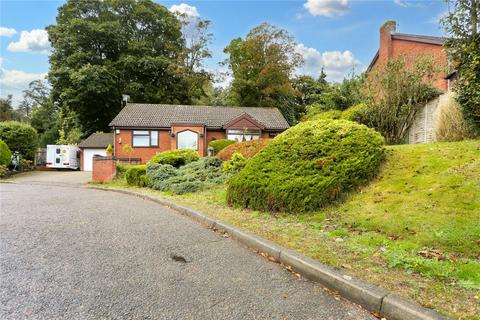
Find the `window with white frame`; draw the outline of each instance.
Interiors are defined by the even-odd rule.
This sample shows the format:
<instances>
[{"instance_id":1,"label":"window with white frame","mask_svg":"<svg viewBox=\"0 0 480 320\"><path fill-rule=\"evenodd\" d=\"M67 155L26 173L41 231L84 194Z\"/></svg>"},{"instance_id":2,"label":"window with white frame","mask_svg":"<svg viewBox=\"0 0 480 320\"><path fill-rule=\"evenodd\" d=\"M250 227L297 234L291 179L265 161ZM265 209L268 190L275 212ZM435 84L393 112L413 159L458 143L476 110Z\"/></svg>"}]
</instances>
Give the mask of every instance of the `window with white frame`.
<instances>
[{"instance_id":1,"label":"window with white frame","mask_svg":"<svg viewBox=\"0 0 480 320\"><path fill-rule=\"evenodd\" d=\"M158 146L158 131L154 130L133 130L132 137L132 146L135 147L151 147Z\"/></svg>"},{"instance_id":2,"label":"window with white frame","mask_svg":"<svg viewBox=\"0 0 480 320\"><path fill-rule=\"evenodd\" d=\"M227 139L232 140L239 142L246 141L254 140L258 140L260 137L260 131L254 130L227 130Z\"/></svg>"},{"instance_id":3,"label":"window with white frame","mask_svg":"<svg viewBox=\"0 0 480 320\"><path fill-rule=\"evenodd\" d=\"M186 130L181 132L177 133L177 149L191 149L198 150L198 133L188 130Z\"/></svg>"}]
</instances>

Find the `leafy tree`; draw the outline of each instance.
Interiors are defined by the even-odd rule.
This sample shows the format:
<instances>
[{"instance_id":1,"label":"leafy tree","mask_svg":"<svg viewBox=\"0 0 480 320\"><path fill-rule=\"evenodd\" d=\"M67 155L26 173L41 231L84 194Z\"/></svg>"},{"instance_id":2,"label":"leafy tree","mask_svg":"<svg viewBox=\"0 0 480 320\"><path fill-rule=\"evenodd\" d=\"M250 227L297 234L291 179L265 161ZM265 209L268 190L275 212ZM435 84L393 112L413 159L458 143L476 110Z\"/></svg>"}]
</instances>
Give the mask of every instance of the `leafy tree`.
<instances>
[{"instance_id":1,"label":"leafy tree","mask_svg":"<svg viewBox=\"0 0 480 320\"><path fill-rule=\"evenodd\" d=\"M0 121L5 121L12 120L13 109L12 102L12 95L8 95L7 98L0 98Z\"/></svg>"},{"instance_id":2,"label":"leafy tree","mask_svg":"<svg viewBox=\"0 0 480 320\"><path fill-rule=\"evenodd\" d=\"M55 26L51 25L47 29L53 49L50 59L49 81L52 85L52 97L59 107L76 112L80 124L87 134L100 130L105 130L109 123L121 108L121 94L127 94L135 101L145 101L155 103L190 103L198 92L191 90L191 72L185 64L185 44L179 20L163 6L148 0L114 0L94 1L70 0L59 8Z\"/></svg>"},{"instance_id":3,"label":"leafy tree","mask_svg":"<svg viewBox=\"0 0 480 320\"><path fill-rule=\"evenodd\" d=\"M295 122L295 115L291 108L291 97L297 96L298 92L292 85L293 72L304 63L302 57L295 49L296 43L291 35L286 30L264 23L249 32L245 39L239 38L232 40L224 50L229 56L224 63L228 66L233 76L230 93L230 100L231 104L253 107L278 107L290 122Z\"/></svg>"},{"instance_id":4,"label":"leafy tree","mask_svg":"<svg viewBox=\"0 0 480 320\"><path fill-rule=\"evenodd\" d=\"M185 14L181 14L175 13L182 25L181 29L182 33L182 37L185 44L185 49L183 52L183 63L185 67L185 73L190 85L190 96L194 97L193 101L195 104L195 98L198 97L203 98L206 94L205 89L205 85L210 82L210 73L205 70L203 63L205 59L211 57L211 51L209 50L209 46L213 38L213 34L209 30L211 22L196 16L192 16Z\"/></svg>"},{"instance_id":5,"label":"leafy tree","mask_svg":"<svg viewBox=\"0 0 480 320\"><path fill-rule=\"evenodd\" d=\"M362 112L363 114L360 121L370 127L374 128L384 136L387 143L392 144L402 143L406 133L413 122L415 116L419 108L439 94L438 90L432 86L433 77L435 73L435 69L431 58L425 56L412 61L405 57L389 60L383 70L374 71L369 74L364 86L364 90L368 104L368 108Z\"/></svg>"},{"instance_id":6,"label":"leafy tree","mask_svg":"<svg viewBox=\"0 0 480 320\"><path fill-rule=\"evenodd\" d=\"M71 110L67 108L65 108L60 111L59 116L59 127L58 132L59 138L58 136L57 144L75 145L81 142L83 134L80 128L78 117L75 111Z\"/></svg>"},{"instance_id":7,"label":"leafy tree","mask_svg":"<svg viewBox=\"0 0 480 320\"><path fill-rule=\"evenodd\" d=\"M56 142L59 137L58 133L59 119L58 107L53 102L50 95L50 87L46 81L36 80L30 83L28 89L23 91L23 100L20 105L19 109L23 109L26 116L25 120L29 122L37 131L39 135L39 146L44 147L48 144L52 144Z\"/></svg>"},{"instance_id":8,"label":"leafy tree","mask_svg":"<svg viewBox=\"0 0 480 320\"><path fill-rule=\"evenodd\" d=\"M480 33L478 29L480 21L480 0L456 0L448 2L453 3L453 11L448 14L442 21L447 32L450 36L446 43L447 51L451 60L457 62L457 85L455 89L458 95L458 100L462 108L463 114L475 133L480 136Z\"/></svg>"},{"instance_id":9,"label":"leafy tree","mask_svg":"<svg viewBox=\"0 0 480 320\"><path fill-rule=\"evenodd\" d=\"M305 107L306 113L302 120L310 120L318 117L318 114L335 110L343 111L361 102L362 100L361 89L363 82L363 76L353 76L349 79L345 78L341 83L335 83L331 84L325 83L321 83L322 89L321 93L313 96L313 99L310 99L309 104Z\"/></svg>"}]
</instances>

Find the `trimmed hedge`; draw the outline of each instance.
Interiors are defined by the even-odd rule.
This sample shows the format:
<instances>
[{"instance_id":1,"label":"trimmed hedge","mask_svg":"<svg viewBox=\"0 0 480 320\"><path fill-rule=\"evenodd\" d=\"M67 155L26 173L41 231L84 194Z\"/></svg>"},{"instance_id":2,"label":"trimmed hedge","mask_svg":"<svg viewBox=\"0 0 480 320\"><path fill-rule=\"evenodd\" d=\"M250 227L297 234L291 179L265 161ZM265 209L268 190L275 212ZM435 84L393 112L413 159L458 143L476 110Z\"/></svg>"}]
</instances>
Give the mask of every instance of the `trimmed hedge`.
<instances>
[{"instance_id":1,"label":"trimmed hedge","mask_svg":"<svg viewBox=\"0 0 480 320\"><path fill-rule=\"evenodd\" d=\"M309 121L322 120L336 120L341 118L342 116L342 111L338 110L328 110L330 111L326 111L318 113L312 116L308 119Z\"/></svg>"},{"instance_id":2,"label":"trimmed hedge","mask_svg":"<svg viewBox=\"0 0 480 320\"><path fill-rule=\"evenodd\" d=\"M13 152L18 151L22 157L28 160L34 160L36 150L38 146L38 135L36 130L31 126L27 124L16 121L7 121L3 122L0 122L0 140L3 140L8 146L12 153Z\"/></svg>"},{"instance_id":3,"label":"trimmed hedge","mask_svg":"<svg viewBox=\"0 0 480 320\"><path fill-rule=\"evenodd\" d=\"M8 167L9 166L11 162L11 158L12 154L8 146L4 141L0 140L0 165L6 166Z\"/></svg>"},{"instance_id":4,"label":"trimmed hedge","mask_svg":"<svg viewBox=\"0 0 480 320\"><path fill-rule=\"evenodd\" d=\"M199 160L199 156L196 150L189 149L177 149L175 150L171 150L158 153L149 160L149 163L164 164L168 164L172 166L177 168L192 162Z\"/></svg>"},{"instance_id":5,"label":"trimmed hedge","mask_svg":"<svg viewBox=\"0 0 480 320\"><path fill-rule=\"evenodd\" d=\"M244 168L247 162L247 160L242 154L238 153L234 153L231 160L225 161L223 164L223 171L226 175L230 177L237 174L240 170Z\"/></svg>"},{"instance_id":6,"label":"trimmed hedge","mask_svg":"<svg viewBox=\"0 0 480 320\"><path fill-rule=\"evenodd\" d=\"M146 174L146 165L136 165L134 166L129 166L125 173L125 177L127 182L129 185L143 187L148 185L148 182Z\"/></svg>"},{"instance_id":7,"label":"trimmed hedge","mask_svg":"<svg viewBox=\"0 0 480 320\"><path fill-rule=\"evenodd\" d=\"M349 108L342 112L342 114L341 118L347 120L352 121L361 122L362 119L368 108L368 105L364 103L360 103Z\"/></svg>"},{"instance_id":8,"label":"trimmed hedge","mask_svg":"<svg viewBox=\"0 0 480 320\"><path fill-rule=\"evenodd\" d=\"M213 149L214 156L215 155L219 153L217 152L219 152L228 146L232 144L236 143L236 141L227 139L220 139L218 140L214 140L209 142L208 146Z\"/></svg>"},{"instance_id":9,"label":"trimmed hedge","mask_svg":"<svg viewBox=\"0 0 480 320\"><path fill-rule=\"evenodd\" d=\"M367 181L374 176L384 156L384 139L379 133L362 125L347 120L320 120L301 123L276 137L271 144L255 157L249 160L243 170L229 180L227 191L227 200L229 204L253 209L269 211L303 212L316 210L336 199L344 192Z\"/></svg>"},{"instance_id":10,"label":"trimmed hedge","mask_svg":"<svg viewBox=\"0 0 480 320\"><path fill-rule=\"evenodd\" d=\"M154 189L162 191L169 191L178 194L193 192L204 189L209 184L219 184L224 182L225 178L222 171L222 161L215 157L205 157L200 160L190 163L182 167L177 169L168 164L163 164L149 163L146 170L147 178L149 182L149 186Z\"/></svg>"},{"instance_id":11,"label":"trimmed hedge","mask_svg":"<svg viewBox=\"0 0 480 320\"><path fill-rule=\"evenodd\" d=\"M231 160L234 153L239 153L248 159L251 158L268 145L271 141L271 139L263 139L259 140L254 140L237 143L228 146L224 149L218 153L217 157L223 161Z\"/></svg>"}]
</instances>

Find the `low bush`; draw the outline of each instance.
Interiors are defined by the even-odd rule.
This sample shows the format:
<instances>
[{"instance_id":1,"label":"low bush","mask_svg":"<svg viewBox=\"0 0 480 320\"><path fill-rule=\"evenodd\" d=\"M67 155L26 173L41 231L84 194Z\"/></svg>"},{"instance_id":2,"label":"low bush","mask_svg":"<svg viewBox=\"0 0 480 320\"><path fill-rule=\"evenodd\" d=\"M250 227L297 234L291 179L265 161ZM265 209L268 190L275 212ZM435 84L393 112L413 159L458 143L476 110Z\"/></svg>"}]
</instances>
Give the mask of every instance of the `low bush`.
<instances>
[{"instance_id":1,"label":"low bush","mask_svg":"<svg viewBox=\"0 0 480 320\"><path fill-rule=\"evenodd\" d=\"M335 120L340 119L342 115L342 111L338 110L328 110L330 111L326 111L318 113L317 113L308 118L309 121L320 120Z\"/></svg>"},{"instance_id":2,"label":"low bush","mask_svg":"<svg viewBox=\"0 0 480 320\"><path fill-rule=\"evenodd\" d=\"M434 131L435 139L438 141L460 141L468 138L468 128L466 123L460 106L452 94L448 94L440 97L438 108L438 120L435 126Z\"/></svg>"},{"instance_id":3,"label":"low bush","mask_svg":"<svg viewBox=\"0 0 480 320\"><path fill-rule=\"evenodd\" d=\"M127 182L129 185L142 187L147 186L148 183L146 173L146 165L136 165L134 166L129 166L125 173L125 177Z\"/></svg>"},{"instance_id":4,"label":"low bush","mask_svg":"<svg viewBox=\"0 0 480 320\"><path fill-rule=\"evenodd\" d=\"M215 155L226 147L232 144L236 143L236 141L227 139L222 139L218 140L214 140L209 142L208 146L213 150L213 154Z\"/></svg>"},{"instance_id":5,"label":"low bush","mask_svg":"<svg viewBox=\"0 0 480 320\"><path fill-rule=\"evenodd\" d=\"M174 150L171 150L158 153L150 159L149 163L166 164L172 165L174 167L178 168L191 162L199 160L199 156L197 151L189 149L178 149Z\"/></svg>"},{"instance_id":6,"label":"low bush","mask_svg":"<svg viewBox=\"0 0 480 320\"><path fill-rule=\"evenodd\" d=\"M178 169L168 164L162 164L150 163L147 165L146 172L150 188L162 191L169 191L178 194L193 192L204 189L209 184L215 184L224 183L225 177L222 171L222 161L215 157L205 157L198 161L193 162L179 168Z\"/></svg>"},{"instance_id":7,"label":"low bush","mask_svg":"<svg viewBox=\"0 0 480 320\"><path fill-rule=\"evenodd\" d=\"M230 177L237 174L240 170L244 168L247 162L247 160L242 154L238 153L234 153L231 160L225 161L223 164L223 171L226 175Z\"/></svg>"},{"instance_id":8,"label":"low bush","mask_svg":"<svg viewBox=\"0 0 480 320\"><path fill-rule=\"evenodd\" d=\"M218 153L217 157L223 161L231 160L234 153L239 153L243 155L247 159L251 158L255 155L272 141L269 139L263 139L261 140L254 140L237 143L228 146L224 149Z\"/></svg>"},{"instance_id":9,"label":"low bush","mask_svg":"<svg viewBox=\"0 0 480 320\"><path fill-rule=\"evenodd\" d=\"M4 165L0 165L0 178L2 178L6 176L7 176L8 172L8 167Z\"/></svg>"},{"instance_id":10,"label":"low bush","mask_svg":"<svg viewBox=\"0 0 480 320\"><path fill-rule=\"evenodd\" d=\"M275 211L300 212L316 210L336 199L344 192L367 181L374 176L384 156L384 141L381 135L363 125L344 120L320 120L301 123L279 135L260 153L255 157L249 160L244 169L228 181L227 200L228 204L260 210Z\"/></svg>"},{"instance_id":11,"label":"low bush","mask_svg":"<svg viewBox=\"0 0 480 320\"><path fill-rule=\"evenodd\" d=\"M6 166L8 167L9 166L11 162L11 158L12 154L9 148L5 142L1 140L0 141L0 165Z\"/></svg>"},{"instance_id":12,"label":"low bush","mask_svg":"<svg viewBox=\"0 0 480 320\"><path fill-rule=\"evenodd\" d=\"M121 162L117 162L116 165L116 177L119 178L123 178L126 172L129 167L129 165L125 165L120 163Z\"/></svg>"},{"instance_id":13,"label":"low bush","mask_svg":"<svg viewBox=\"0 0 480 320\"><path fill-rule=\"evenodd\" d=\"M368 105L364 103L360 103L349 108L342 112L341 117L341 119L358 122L361 122L363 118L364 118L368 108Z\"/></svg>"},{"instance_id":14,"label":"low bush","mask_svg":"<svg viewBox=\"0 0 480 320\"><path fill-rule=\"evenodd\" d=\"M35 153L38 146L38 135L36 130L31 126L27 124L16 121L6 121L4 122L0 122L0 140L4 141L12 152L18 151L22 157L28 160L34 160Z\"/></svg>"}]
</instances>

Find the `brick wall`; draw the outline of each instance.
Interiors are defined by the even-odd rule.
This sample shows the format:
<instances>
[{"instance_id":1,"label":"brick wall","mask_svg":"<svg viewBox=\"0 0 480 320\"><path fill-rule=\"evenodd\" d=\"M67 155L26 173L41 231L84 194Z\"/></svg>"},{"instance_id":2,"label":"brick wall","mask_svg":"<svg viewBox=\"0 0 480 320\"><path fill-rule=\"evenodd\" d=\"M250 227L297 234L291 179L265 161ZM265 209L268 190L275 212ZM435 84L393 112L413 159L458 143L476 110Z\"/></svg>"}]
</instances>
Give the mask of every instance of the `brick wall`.
<instances>
[{"instance_id":1,"label":"brick wall","mask_svg":"<svg viewBox=\"0 0 480 320\"><path fill-rule=\"evenodd\" d=\"M197 143L198 149L198 153L200 157L207 155L206 140L207 138L205 134L206 128L202 125L172 125L172 132L175 133L175 137L171 139L171 145L170 149L177 149L177 135L182 132L187 130L195 132L198 134L198 139Z\"/></svg>"},{"instance_id":2,"label":"brick wall","mask_svg":"<svg viewBox=\"0 0 480 320\"><path fill-rule=\"evenodd\" d=\"M112 180L116 173L116 162L114 157L94 157L93 160L92 181L97 182L108 182Z\"/></svg>"},{"instance_id":3,"label":"brick wall","mask_svg":"<svg viewBox=\"0 0 480 320\"><path fill-rule=\"evenodd\" d=\"M133 147L132 144L132 129L120 129L120 133L115 135L115 144L114 155L118 158L140 158L142 163L146 163L152 156L159 152L170 150L171 146L171 138L167 130L159 130L158 147ZM122 149L125 144L129 144L133 149L133 151L130 155L124 152Z\"/></svg>"},{"instance_id":4,"label":"brick wall","mask_svg":"<svg viewBox=\"0 0 480 320\"><path fill-rule=\"evenodd\" d=\"M380 29L380 45L378 58L373 67L382 69L389 60L404 56L408 57L407 65L412 65L417 58L424 55L432 57L435 67L441 69L435 76L433 85L437 88L443 91L448 91L448 80L445 79L446 75L448 61L446 53L443 47L440 45L409 41L398 39L392 39L391 33L396 31L396 26L394 22L390 22L383 25Z\"/></svg>"},{"instance_id":5,"label":"brick wall","mask_svg":"<svg viewBox=\"0 0 480 320\"><path fill-rule=\"evenodd\" d=\"M185 130L189 130L198 133L198 152L200 156L206 156L208 153L208 143L213 140L226 139L226 132L223 130L207 130L204 126L198 125L193 125L189 126L185 125L173 125L171 131L176 135L174 137L170 136L169 131L165 130L158 130L159 134L159 143L158 147L133 147L132 144L132 129L120 129L120 133L115 135L114 156L118 158L141 158L141 163L145 163L157 153L169 150L173 150L177 148L177 134ZM133 148L133 152L130 155L124 152L122 149L125 144L129 144ZM269 133L267 132L261 132L261 139L269 139Z\"/></svg>"}]
</instances>

